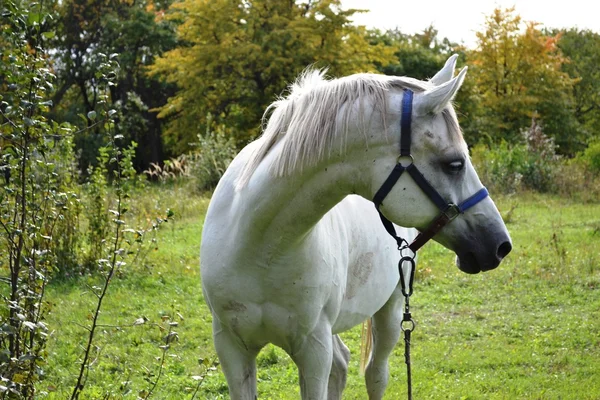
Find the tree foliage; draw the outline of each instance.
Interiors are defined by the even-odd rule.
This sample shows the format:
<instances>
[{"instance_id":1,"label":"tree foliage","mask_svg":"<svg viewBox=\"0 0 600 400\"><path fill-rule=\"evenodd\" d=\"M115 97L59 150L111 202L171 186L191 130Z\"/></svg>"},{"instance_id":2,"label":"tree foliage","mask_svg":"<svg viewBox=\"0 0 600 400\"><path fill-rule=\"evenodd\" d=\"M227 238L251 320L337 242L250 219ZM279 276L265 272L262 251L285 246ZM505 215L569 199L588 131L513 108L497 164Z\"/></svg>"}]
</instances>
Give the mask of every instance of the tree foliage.
<instances>
[{"instance_id":1,"label":"tree foliage","mask_svg":"<svg viewBox=\"0 0 600 400\"><path fill-rule=\"evenodd\" d=\"M522 140L522 132L535 116L543 126L545 133L554 138L561 153L572 155L586 147L591 140L600 136L600 77L597 66L600 61L600 34L574 29L541 31L536 24L522 21L514 9L498 9L488 16L478 35L478 48L470 51L437 36L437 30L431 25L415 35L405 34L399 29L382 32L351 25L351 18L358 10L343 10L339 0L298 1L236 0L187 0L171 5L172 0L45 0L44 7L54 13L54 18L43 18L33 12L31 19L42 21L49 52L50 70L57 76L51 97L50 117L75 123L81 128L92 126L74 138L84 176L90 164L96 164L98 150L106 141L86 115L98 108L98 67L105 55L118 53L120 68L110 95L111 107L117 111L115 129L125 138L123 145L136 141L136 169L140 171L169 157L197 148L192 146L204 132L220 132L239 147L258 134L263 111L305 67L312 65L318 68L329 68L329 74L338 75L375 70L385 74L429 78L439 69L450 54L460 53L459 66L469 65L472 70L456 101L462 125L470 143L496 143L503 139L512 143Z\"/></svg>"},{"instance_id":2,"label":"tree foliage","mask_svg":"<svg viewBox=\"0 0 600 400\"><path fill-rule=\"evenodd\" d=\"M600 34L587 30L570 29L562 33L558 42L558 46L569 61L562 64L562 70L568 74L575 82L573 87L574 105L573 111L575 117L585 130L584 142L588 143L595 138L600 138Z\"/></svg>"},{"instance_id":3,"label":"tree foliage","mask_svg":"<svg viewBox=\"0 0 600 400\"><path fill-rule=\"evenodd\" d=\"M380 42L392 48L394 52L394 57L393 61L387 64L378 66L378 70L386 75L404 76L408 76L424 80L432 77L444 64L445 60L459 47L445 38L440 41L438 37L438 31L431 25L419 33L412 35L404 34L398 29L389 30L382 33L377 31L374 35L374 39L376 43Z\"/></svg>"},{"instance_id":4,"label":"tree foliage","mask_svg":"<svg viewBox=\"0 0 600 400\"><path fill-rule=\"evenodd\" d=\"M516 143L521 137L520 132L528 125L532 118L536 117L543 122L545 132L556 140L557 145L562 152L569 153L575 149L581 132L576 121L572 116L573 103L572 90L575 81L562 71L561 67L566 61L557 45L560 35L546 36L537 28L537 24L531 22L523 23L520 17L514 13L514 8L504 10L496 9L492 15L487 17L485 31L477 33L478 48L469 54L469 63L472 67L476 88L475 93L478 103L471 122L467 128L470 134L478 139L486 138L497 143L501 138Z\"/></svg>"},{"instance_id":5,"label":"tree foliage","mask_svg":"<svg viewBox=\"0 0 600 400\"><path fill-rule=\"evenodd\" d=\"M161 4L152 0L131 1L127 0L66 0L60 3L60 20L55 48L55 68L60 80L53 97L53 113L55 117L66 119L74 123L80 123L79 114L86 115L97 108L100 95L99 66L103 63L104 55L119 54L120 70L111 89L111 102L113 107L120 111L117 128L126 139L126 143L133 141L143 144L136 151L142 167L163 158L160 123L149 109L164 104L174 88L146 75L146 67L151 64L156 56L176 45L173 23L163 18L165 8L169 3ZM98 148L105 144L98 131L90 130L77 138L77 145L82 151L81 169L86 170L88 165L95 162Z\"/></svg>"},{"instance_id":6,"label":"tree foliage","mask_svg":"<svg viewBox=\"0 0 600 400\"><path fill-rule=\"evenodd\" d=\"M153 75L159 75L178 86L179 90L160 110L160 117L171 119L166 133L167 144L177 153L187 150L198 134L205 131L209 120L214 124L213 128L223 125L228 133L242 143L256 136L259 132L261 116L265 109L303 69L310 65L320 68L328 68L331 75L343 75L358 71L373 70L375 62L386 63L391 60L391 50L383 45L373 45L368 42L365 28L352 26L349 19L357 10L342 10L339 0L319 0L306 3L286 0L237 0L217 0L207 1L185 0L174 5L173 20L183 21L178 30L179 38L184 45L170 51L158 59L152 69Z\"/></svg>"}]
</instances>

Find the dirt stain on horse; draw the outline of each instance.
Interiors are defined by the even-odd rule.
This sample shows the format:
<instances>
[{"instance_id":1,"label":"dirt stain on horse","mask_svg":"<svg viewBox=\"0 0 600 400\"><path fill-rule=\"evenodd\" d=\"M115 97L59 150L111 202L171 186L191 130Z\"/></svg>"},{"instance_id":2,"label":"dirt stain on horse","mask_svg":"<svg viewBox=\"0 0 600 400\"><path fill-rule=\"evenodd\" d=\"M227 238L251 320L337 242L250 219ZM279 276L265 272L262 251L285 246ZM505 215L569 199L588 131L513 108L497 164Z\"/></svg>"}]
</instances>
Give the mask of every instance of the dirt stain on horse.
<instances>
[{"instance_id":1,"label":"dirt stain on horse","mask_svg":"<svg viewBox=\"0 0 600 400\"><path fill-rule=\"evenodd\" d=\"M374 253L368 252L361 255L357 260L354 266L350 268L346 289L346 293L345 295L346 299L350 299L355 296L359 288L367 282L373 269L373 263Z\"/></svg>"},{"instance_id":2,"label":"dirt stain on horse","mask_svg":"<svg viewBox=\"0 0 600 400\"><path fill-rule=\"evenodd\" d=\"M242 303L232 300L224 306L223 305L223 310L226 311L242 312L247 310L247 307Z\"/></svg>"}]
</instances>

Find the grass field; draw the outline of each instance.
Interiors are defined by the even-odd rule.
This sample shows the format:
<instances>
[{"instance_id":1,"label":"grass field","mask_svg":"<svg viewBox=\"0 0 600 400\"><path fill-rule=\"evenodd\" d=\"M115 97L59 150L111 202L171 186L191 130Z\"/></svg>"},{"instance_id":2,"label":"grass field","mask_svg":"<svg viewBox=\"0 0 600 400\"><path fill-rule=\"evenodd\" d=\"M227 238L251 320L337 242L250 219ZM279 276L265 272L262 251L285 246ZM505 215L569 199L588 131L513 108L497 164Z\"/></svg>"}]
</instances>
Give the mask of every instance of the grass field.
<instances>
[{"instance_id":1,"label":"grass field","mask_svg":"<svg viewBox=\"0 0 600 400\"><path fill-rule=\"evenodd\" d=\"M473 276L463 274L454 266L452 253L436 244L428 244L421 253L411 306L418 325L413 335L413 392L416 399L600 399L600 204L581 204L554 197L525 194L496 199L514 241L514 250L497 270ZM136 398L147 395L161 374L151 398L165 399L227 399L227 387L220 369L207 370L208 361L214 359L210 328L211 317L202 297L199 275L199 249L203 216L209 200L170 188L140 198L140 209L174 209L177 217L160 231L157 250L151 252L143 265L132 267L116 278L111 286L100 321L103 326L97 340L84 398ZM82 326L88 324L95 297L85 288L99 283L93 277L52 283L47 292L49 311L45 320L53 331L48 345L43 379L38 383L39 398L65 399L72 390L86 333ZM259 399L299 399L296 367L280 349L266 347L259 357ZM352 353L349 377L344 399L366 399L366 392L359 371L360 326L342 336ZM386 399L404 398L406 391L403 345L399 343L391 359L391 377ZM165 352L160 348L169 332L174 340Z\"/></svg>"}]
</instances>

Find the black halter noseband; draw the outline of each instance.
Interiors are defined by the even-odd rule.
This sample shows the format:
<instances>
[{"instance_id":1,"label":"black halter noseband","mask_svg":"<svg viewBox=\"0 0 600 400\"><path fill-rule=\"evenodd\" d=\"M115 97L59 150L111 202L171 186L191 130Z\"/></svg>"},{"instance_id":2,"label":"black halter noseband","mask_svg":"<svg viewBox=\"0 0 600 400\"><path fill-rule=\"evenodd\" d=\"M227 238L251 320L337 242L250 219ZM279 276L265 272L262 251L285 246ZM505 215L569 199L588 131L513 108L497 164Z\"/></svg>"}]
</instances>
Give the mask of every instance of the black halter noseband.
<instances>
[{"instance_id":1,"label":"black halter noseband","mask_svg":"<svg viewBox=\"0 0 600 400\"><path fill-rule=\"evenodd\" d=\"M400 145L400 155L397 163L388 177L374 196L373 201L386 230L397 242L399 249L408 248L414 253L437 234L440 230L459 215L483 200L488 196L488 190L484 187L458 205L446 201L426 179L414 164L410 149L411 143L411 125L413 94L412 90L405 90L402 102L401 130ZM402 238L398 236L392 223L380 212L380 206L401 176L405 170L423 191L436 205L440 211L439 216L409 244ZM405 167L401 164L401 159L410 159L410 164Z\"/></svg>"}]
</instances>

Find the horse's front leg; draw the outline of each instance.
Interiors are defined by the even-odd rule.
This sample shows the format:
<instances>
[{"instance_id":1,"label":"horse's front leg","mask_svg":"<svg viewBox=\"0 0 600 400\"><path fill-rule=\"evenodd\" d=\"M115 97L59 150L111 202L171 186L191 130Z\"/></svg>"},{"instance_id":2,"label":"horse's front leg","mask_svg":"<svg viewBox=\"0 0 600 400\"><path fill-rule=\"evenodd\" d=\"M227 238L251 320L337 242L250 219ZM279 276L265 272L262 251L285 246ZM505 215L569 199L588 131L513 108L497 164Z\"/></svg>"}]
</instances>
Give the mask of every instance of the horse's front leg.
<instances>
[{"instance_id":1,"label":"horse's front leg","mask_svg":"<svg viewBox=\"0 0 600 400\"><path fill-rule=\"evenodd\" d=\"M257 400L256 364L256 356L260 350L249 348L227 328L222 326L216 317L213 317L213 333L215 348L229 387L229 391L231 400Z\"/></svg>"},{"instance_id":2,"label":"horse's front leg","mask_svg":"<svg viewBox=\"0 0 600 400\"><path fill-rule=\"evenodd\" d=\"M401 330L401 324L403 309L403 299L400 288L398 287L387 302L372 318L372 329L373 345L369 362L365 371L365 377L369 400L381 400L383 396L388 383L389 370L388 363L389 356L393 350L399 338Z\"/></svg>"},{"instance_id":3,"label":"horse's front leg","mask_svg":"<svg viewBox=\"0 0 600 400\"><path fill-rule=\"evenodd\" d=\"M294 361L298 368L302 400L326 400L329 377L332 365L333 353L333 349L331 324L323 322L318 324L313 332L308 335L290 355Z\"/></svg>"}]
</instances>

